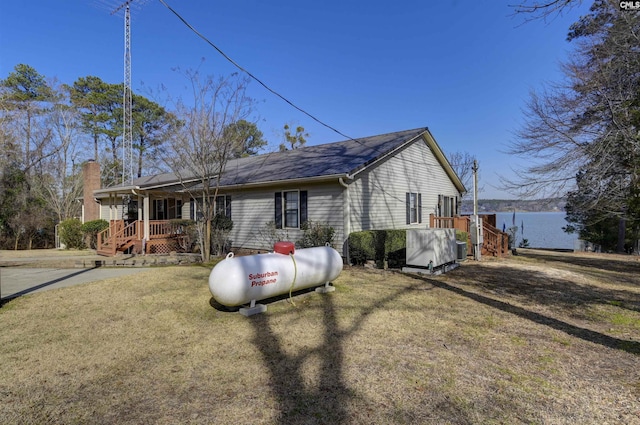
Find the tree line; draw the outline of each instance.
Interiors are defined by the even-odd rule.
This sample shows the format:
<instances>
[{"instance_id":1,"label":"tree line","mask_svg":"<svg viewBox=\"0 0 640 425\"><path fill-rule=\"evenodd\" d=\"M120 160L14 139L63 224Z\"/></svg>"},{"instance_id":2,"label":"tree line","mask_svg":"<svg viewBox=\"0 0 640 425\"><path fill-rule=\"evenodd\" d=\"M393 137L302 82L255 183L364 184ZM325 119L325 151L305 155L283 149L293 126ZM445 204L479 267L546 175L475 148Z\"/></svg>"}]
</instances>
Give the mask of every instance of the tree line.
<instances>
[{"instance_id":1,"label":"tree line","mask_svg":"<svg viewBox=\"0 0 640 425\"><path fill-rule=\"evenodd\" d=\"M527 159L529 165L521 170L515 179L505 180L504 187L518 193L521 197L566 197L567 224L565 231L579 233L581 238L602 246L603 250L640 251L640 11L622 7L621 2L610 0L595 0L586 15L570 26L567 37L574 47L572 54L562 65L563 80L547 85L541 90L532 92L524 109L525 119L509 149L510 153ZM531 1L516 6L516 13L531 19L546 19L582 3L578 0L553 0L543 2Z\"/></svg>"},{"instance_id":2,"label":"tree line","mask_svg":"<svg viewBox=\"0 0 640 425\"><path fill-rule=\"evenodd\" d=\"M123 85L108 83L95 76L80 77L70 85L48 79L28 64L18 64L0 84L0 248L16 249L38 247L52 247L55 224L80 215L82 190L81 167L90 158L101 162L101 186L108 187L122 183ZM143 96L134 94L132 99L133 145L136 176L172 171L180 177L186 172L198 178L216 193L202 193L204 218L213 219L213 206L207 196L217 194L216 181L208 181L223 173L227 159L256 154L268 144L262 133L251 120L255 102L246 95L247 80L234 75L219 79L202 75L197 71L185 71L184 75L193 87L193 99L188 102L178 99L172 111Z\"/></svg>"}]
</instances>

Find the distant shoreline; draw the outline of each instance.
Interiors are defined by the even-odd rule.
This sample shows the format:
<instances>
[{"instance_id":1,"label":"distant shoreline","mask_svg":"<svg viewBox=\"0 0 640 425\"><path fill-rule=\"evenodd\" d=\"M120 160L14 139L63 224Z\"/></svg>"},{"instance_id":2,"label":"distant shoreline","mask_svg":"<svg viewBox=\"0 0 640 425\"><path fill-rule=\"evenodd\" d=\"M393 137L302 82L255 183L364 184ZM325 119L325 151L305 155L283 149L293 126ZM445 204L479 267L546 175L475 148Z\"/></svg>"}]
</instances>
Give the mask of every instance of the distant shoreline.
<instances>
[{"instance_id":1,"label":"distant shoreline","mask_svg":"<svg viewBox=\"0 0 640 425\"><path fill-rule=\"evenodd\" d=\"M566 199L562 198L545 198L547 199L529 200L514 200L492 199L482 199L478 200L478 213L484 213L511 212L516 211L516 213L521 212L565 212ZM461 211L473 211L473 200L462 200Z\"/></svg>"}]
</instances>

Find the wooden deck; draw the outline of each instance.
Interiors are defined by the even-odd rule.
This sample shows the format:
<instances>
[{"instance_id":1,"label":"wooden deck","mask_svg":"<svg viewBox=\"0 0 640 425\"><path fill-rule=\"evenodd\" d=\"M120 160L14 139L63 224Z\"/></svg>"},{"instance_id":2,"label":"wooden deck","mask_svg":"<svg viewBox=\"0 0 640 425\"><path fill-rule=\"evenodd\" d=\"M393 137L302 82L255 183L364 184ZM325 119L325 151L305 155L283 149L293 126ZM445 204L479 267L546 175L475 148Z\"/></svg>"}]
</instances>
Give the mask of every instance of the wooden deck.
<instances>
[{"instance_id":1,"label":"wooden deck","mask_svg":"<svg viewBox=\"0 0 640 425\"><path fill-rule=\"evenodd\" d=\"M509 251L508 244L508 234L499 230L491 223L495 223L495 215L479 215L482 219L484 236L482 248L482 255L487 255L497 257L503 257L507 255ZM444 217L438 217L432 214L430 216L430 228L453 228L465 232L469 235L467 242L467 252L472 254L471 235L471 218L468 216ZM493 216L493 222L491 219Z\"/></svg>"},{"instance_id":2,"label":"wooden deck","mask_svg":"<svg viewBox=\"0 0 640 425\"><path fill-rule=\"evenodd\" d=\"M173 251L179 252L184 251L188 243L188 237L183 226L174 224L166 220L153 220L149 222L149 239L144 242L144 222L139 220L127 223L123 220L111 220L108 228L98 234L97 241L97 253L106 256L113 256L121 252L126 252L136 254L152 254L156 253L167 254Z\"/></svg>"}]
</instances>

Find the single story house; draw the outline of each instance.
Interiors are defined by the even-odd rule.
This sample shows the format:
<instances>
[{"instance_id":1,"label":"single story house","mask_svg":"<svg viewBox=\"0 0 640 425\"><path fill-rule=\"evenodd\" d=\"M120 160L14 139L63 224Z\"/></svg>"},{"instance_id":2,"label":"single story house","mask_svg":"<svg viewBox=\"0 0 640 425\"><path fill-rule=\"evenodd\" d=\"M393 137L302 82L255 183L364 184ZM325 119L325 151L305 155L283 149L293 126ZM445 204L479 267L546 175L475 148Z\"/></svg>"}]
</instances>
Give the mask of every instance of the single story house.
<instances>
[{"instance_id":1,"label":"single story house","mask_svg":"<svg viewBox=\"0 0 640 425\"><path fill-rule=\"evenodd\" d=\"M230 236L234 248L270 250L268 238L264 237L269 225L286 235L289 240L296 241L302 237L301 224L308 220L329 225L335 229L334 247L347 256L346 245L349 233L363 230L429 228L429 216L452 217L458 215L462 196L466 189L427 127L385 134L235 159L229 161L220 179L219 194L215 200L215 210L230 217L234 224ZM123 217L136 222L128 233L135 233L147 252L161 252L161 242L154 243L154 234L163 233L161 223L178 218L197 219L197 201L191 199L180 179L173 172L137 178L130 186L88 189L94 196L84 196L83 220L102 218L114 223L123 222ZM111 228L110 235L126 232L122 224ZM128 242L129 248L136 243Z\"/></svg>"}]
</instances>

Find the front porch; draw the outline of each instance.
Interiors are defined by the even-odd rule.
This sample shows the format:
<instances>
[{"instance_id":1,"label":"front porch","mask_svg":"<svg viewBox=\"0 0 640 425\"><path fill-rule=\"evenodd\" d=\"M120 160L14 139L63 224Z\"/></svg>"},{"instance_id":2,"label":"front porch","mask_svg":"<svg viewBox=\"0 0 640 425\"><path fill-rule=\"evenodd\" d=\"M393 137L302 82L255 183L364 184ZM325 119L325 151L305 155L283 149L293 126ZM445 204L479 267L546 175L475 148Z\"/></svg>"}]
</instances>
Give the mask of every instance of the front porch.
<instances>
[{"instance_id":1,"label":"front porch","mask_svg":"<svg viewBox=\"0 0 640 425\"><path fill-rule=\"evenodd\" d=\"M505 257L509 251L509 247L508 234L499 230L495 226L495 215L484 214L479 216L482 220L483 236L482 250L480 254L495 257ZM467 241L467 252L472 254L471 231L471 218L468 216L440 217L430 214L430 228L453 228L465 232L469 235Z\"/></svg>"},{"instance_id":2,"label":"front porch","mask_svg":"<svg viewBox=\"0 0 640 425\"><path fill-rule=\"evenodd\" d=\"M109 227L97 235L97 254L105 256L113 256L119 253L142 254L168 254L172 252L186 252L192 243L183 223L174 222L170 220L135 220L129 221L121 220L110 220Z\"/></svg>"}]
</instances>

